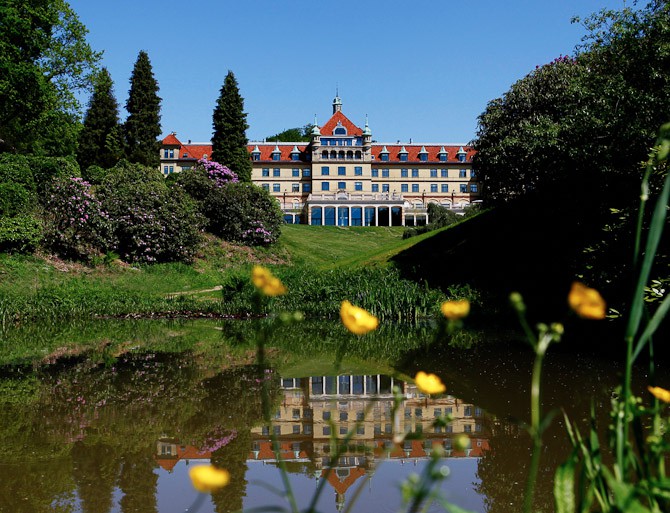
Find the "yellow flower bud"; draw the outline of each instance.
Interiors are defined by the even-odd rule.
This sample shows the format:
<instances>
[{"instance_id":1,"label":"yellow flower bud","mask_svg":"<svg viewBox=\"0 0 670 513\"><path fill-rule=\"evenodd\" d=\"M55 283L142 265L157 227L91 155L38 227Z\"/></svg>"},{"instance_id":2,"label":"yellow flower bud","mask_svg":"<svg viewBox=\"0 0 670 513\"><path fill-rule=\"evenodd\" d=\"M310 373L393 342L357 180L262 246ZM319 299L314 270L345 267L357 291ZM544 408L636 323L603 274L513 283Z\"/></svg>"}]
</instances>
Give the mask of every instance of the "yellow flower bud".
<instances>
[{"instance_id":1,"label":"yellow flower bud","mask_svg":"<svg viewBox=\"0 0 670 513\"><path fill-rule=\"evenodd\" d=\"M422 393L429 394L438 394L446 392L446 386L441 381L439 377L434 374L429 374L419 370L415 377L415 382L418 388Z\"/></svg>"},{"instance_id":2,"label":"yellow flower bud","mask_svg":"<svg viewBox=\"0 0 670 513\"><path fill-rule=\"evenodd\" d=\"M359 335L363 335L377 328L378 324L378 319L363 309L352 305L349 301L345 300L341 305L340 314L342 322L347 329L353 333Z\"/></svg>"},{"instance_id":3,"label":"yellow flower bud","mask_svg":"<svg viewBox=\"0 0 670 513\"><path fill-rule=\"evenodd\" d=\"M468 436L464 434L460 434L455 437L453 441L453 447L459 451L463 451L470 448L471 442Z\"/></svg>"},{"instance_id":4,"label":"yellow flower bud","mask_svg":"<svg viewBox=\"0 0 670 513\"><path fill-rule=\"evenodd\" d=\"M571 308L581 317L587 319L592 319L597 320L604 319L606 314L606 306L605 302L600 294L597 290L590 288L579 282L574 282L568 296L568 302Z\"/></svg>"},{"instance_id":5,"label":"yellow flower bud","mask_svg":"<svg viewBox=\"0 0 670 513\"><path fill-rule=\"evenodd\" d=\"M663 402L670 403L670 391L667 390L660 387L653 387L649 386L648 391L655 397Z\"/></svg>"},{"instance_id":6,"label":"yellow flower bud","mask_svg":"<svg viewBox=\"0 0 670 513\"><path fill-rule=\"evenodd\" d=\"M470 308L470 302L466 299L461 300L452 300L442 303L441 308L441 312L447 319L452 320L456 320L465 317L469 314Z\"/></svg>"},{"instance_id":7,"label":"yellow flower bud","mask_svg":"<svg viewBox=\"0 0 670 513\"><path fill-rule=\"evenodd\" d=\"M230 475L228 471L221 469L219 469L211 465L201 465L190 468L189 475L193 485L196 490L205 493L210 493L219 489L227 485L230 479Z\"/></svg>"},{"instance_id":8,"label":"yellow flower bud","mask_svg":"<svg viewBox=\"0 0 670 513\"><path fill-rule=\"evenodd\" d=\"M252 271L252 282L265 296L276 296L285 294L287 290L280 280L273 275L266 267L256 265Z\"/></svg>"}]
</instances>

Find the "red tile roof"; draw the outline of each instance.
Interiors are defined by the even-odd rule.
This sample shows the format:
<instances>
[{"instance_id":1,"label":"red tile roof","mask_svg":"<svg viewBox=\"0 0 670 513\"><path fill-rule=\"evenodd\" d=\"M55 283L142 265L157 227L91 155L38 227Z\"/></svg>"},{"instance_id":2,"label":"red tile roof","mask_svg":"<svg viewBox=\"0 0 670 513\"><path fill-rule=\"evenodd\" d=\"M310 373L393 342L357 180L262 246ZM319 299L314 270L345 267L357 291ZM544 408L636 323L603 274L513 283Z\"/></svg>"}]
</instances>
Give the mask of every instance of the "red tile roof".
<instances>
[{"instance_id":1,"label":"red tile roof","mask_svg":"<svg viewBox=\"0 0 670 513\"><path fill-rule=\"evenodd\" d=\"M291 161L291 154L294 147L296 145L301 154L301 160L303 159L304 153L307 147L307 143L280 143L278 144L271 142L265 143L253 143L248 145L247 148L250 154L255 149L256 145L261 152L259 160L262 161L272 161L272 154L277 146L281 154L280 161Z\"/></svg>"},{"instance_id":2,"label":"red tile roof","mask_svg":"<svg viewBox=\"0 0 670 513\"><path fill-rule=\"evenodd\" d=\"M412 144L398 144L386 145L377 143L372 145L371 151L376 163L381 162L380 154L385 145L388 152L389 158L388 163L399 163L400 159L399 154L404 146L407 153L407 163L416 162L420 162L419 154L424 146L427 153L428 153L427 162L440 163L438 155L443 146L447 153L447 162L450 163L458 162L457 154L462 145L434 145ZM462 147L466 154L466 161L470 162L475 152L473 148L463 145Z\"/></svg>"},{"instance_id":3,"label":"red tile roof","mask_svg":"<svg viewBox=\"0 0 670 513\"><path fill-rule=\"evenodd\" d=\"M352 122L340 111L337 111L320 129L321 135L331 136L339 122L347 131L347 135L351 136L353 135L358 136L362 136L362 129L358 127Z\"/></svg>"},{"instance_id":4,"label":"red tile roof","mask_svg":"<svg viewBox=\"0 0 670 513\"><path fill-rule=\"evenodd\" d=\"M181 146L181 143L177 138L175 133L171 133L163 139L162 142L163 145L177 145Z\"/></svg>"}]
</instances>

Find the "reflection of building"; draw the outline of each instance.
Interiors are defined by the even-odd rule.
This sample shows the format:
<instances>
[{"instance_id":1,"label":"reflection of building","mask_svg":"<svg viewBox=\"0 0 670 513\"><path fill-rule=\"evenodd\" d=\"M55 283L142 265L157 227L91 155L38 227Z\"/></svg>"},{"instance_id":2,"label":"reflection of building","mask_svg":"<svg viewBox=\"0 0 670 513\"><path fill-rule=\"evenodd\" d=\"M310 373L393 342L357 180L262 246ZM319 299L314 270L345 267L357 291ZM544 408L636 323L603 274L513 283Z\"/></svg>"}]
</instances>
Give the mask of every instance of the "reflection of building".
<instances>
[{"instance_id":1,"label":"reflection of building","mask_svg":"<svg viewBox=\"0 0 670 513\"><path fill-rule=\"evenodd\" d=\"M412 463L429 458L433 448L442 447L447 457L479 457L489 448L487 435L484 430L485 417L481 409L451 396L431 398L419 393L415 385L380 375L344 375L281 379L282 401L270 425L262 426L252 429L253 441L248 460L275 463L277 456L273 450L271 434L279 441L279 456L284 462L302 462L317 480L326 476L336 495L338 506L343 506L346 490L361 478L371 474L378 460L389 459ZM208 459L211 455L189 446L180 446L177 440L163 438L157 444L157 461L164 469L171 470L179 459L193 460ZM343 439L351 431L352 436L345 450L335 460L331 438ZM469 449L457 449L453 444L454 436L464 433L469 436L471 444ZM393 415L393 387L398 387L405 399ZM435 420L448 415L453 420L446 425L435 425ZM328 468L334 469L326 474Z\"/></svg>"},{"instance_id":2,"label":"reflection of building","mask_svg":"<svg viewBox=\"0 0 670 513\"><path fill-rule=\"evenodd\" d=\"M253 142L248 147L253 166L252 181L270 192L282 206L287 222L318 225L359 226L388 226L425 224L427 220L427 203L435 203L451 208L462 208L478 201L480 189L472 168L473 149L463 144L431 143L378 143L372 141L372 133L366 120L363 130L343 115L340 97L333 100L333 114L325 124L312 130L310 142ZM163 139L161 146L161 169L164 175L192 168L199 158L211 158L211 143L182 143L173 132Z\"/></svg>"}]
</instances>

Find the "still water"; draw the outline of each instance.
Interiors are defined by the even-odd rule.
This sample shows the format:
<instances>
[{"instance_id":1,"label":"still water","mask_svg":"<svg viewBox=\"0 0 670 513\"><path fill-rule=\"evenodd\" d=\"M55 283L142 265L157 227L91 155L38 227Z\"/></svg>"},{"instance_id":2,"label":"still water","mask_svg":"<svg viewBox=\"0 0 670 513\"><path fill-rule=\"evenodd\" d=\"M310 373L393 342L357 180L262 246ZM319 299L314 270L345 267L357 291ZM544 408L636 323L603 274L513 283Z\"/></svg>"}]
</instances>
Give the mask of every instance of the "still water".
<instances>
[{"instance_id":1,"label":"still water","mask_svg":"<svg viewBox=\"0 0 670 513\"><path fill-rule=\"evenodd\" d=\"M419 344L383 362L352 352L336 354L337 366L332 365L333 356L311 350L268 350L270 366L261 367L254 363L254 348L225 338L232 327L202 323L165 327L163 337L181 340L209 330L221 338L206 351L192 343L187 350L175 350L180 344L168 344L161 350L147 350L139 336L125 333L121 354L102 353L98 358L62 355L44 366L2 368L0 376L0 512L182 512L190 508L197 496L187 476L190 466L211 462L231 472L231 484L204 500L198 511L219 512L288 505L281 493L285 488L277 463L282 461L299 508L306 508L319 488L318 511L398 511L402 504L400 483L427 466L432 449L442 448L447 456L440 462L450 473L440 485L444 498L473 512L517 512L521 506L530 443L520 423L527 417L531 356L521 348L463 350ZM558 354L547 359L544 384L545 410L562 406L573 419L585 421L592 399L605 426L609 395L617 382L615 363ZM556 468L570 451L559 418L546 433L537 492L539 509L552 511L552 478ZM419 368L438 373L448 387L448 395L433 399L420 394L410 379ZM470 446L462 449L454 442L463 433L470 438ZM401 391L402 403L394 410L393 387ZM448 414L452 420L446 425L435 425L435 419ZM349 432L351 437L337 454L337 445ZM278 453L272 450L272 437L280 444ZM131 328L132 333L157 332ZM436 505L429 511L444 511Z\"/></svg>"}]
</instances>

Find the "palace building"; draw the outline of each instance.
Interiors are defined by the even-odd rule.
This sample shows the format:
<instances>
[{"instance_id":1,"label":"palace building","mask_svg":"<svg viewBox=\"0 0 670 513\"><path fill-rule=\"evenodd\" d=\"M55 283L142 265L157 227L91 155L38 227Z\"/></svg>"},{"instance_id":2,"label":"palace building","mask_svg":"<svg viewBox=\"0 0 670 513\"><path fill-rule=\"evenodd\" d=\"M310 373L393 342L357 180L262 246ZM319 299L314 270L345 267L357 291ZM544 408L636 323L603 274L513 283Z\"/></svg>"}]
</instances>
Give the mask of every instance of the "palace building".
<instances>
[{"instance_id":1,"label":"palace building","mask_svg":"<svg viewBox=\"0 0 670 513\"><path fill-rule=\"evenodd\" d=\"M280 204L288 223L346 226L409 226L422 225L428 222L427 207L430 202L458 211L479 201L480 187L472 168L473 149L465 144L431 143L380 143L373 141L367 118L363 129L356 125L343 114L341 98L335 96L331 118L320 127L315 123L309 142L250 142L248 148L253 165L252 182L270 192ZM212 143L183 143L172 133L163 139L161 146L161 171L166 175L193 167L200 158L211 158Z\"/></svg>"}]
</instances>

